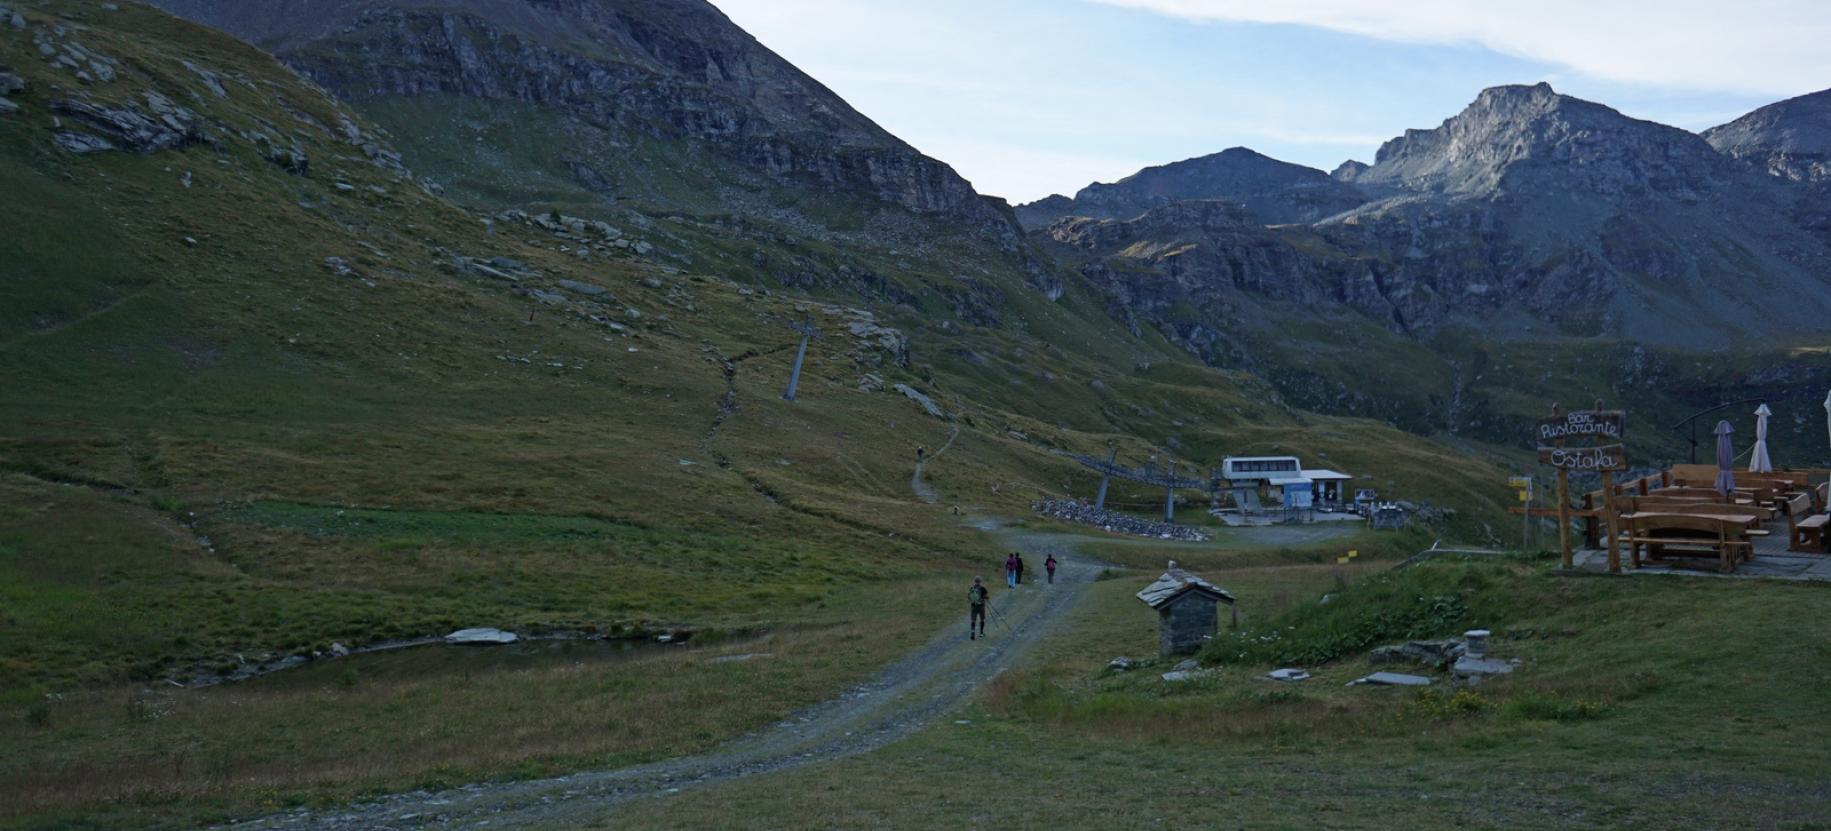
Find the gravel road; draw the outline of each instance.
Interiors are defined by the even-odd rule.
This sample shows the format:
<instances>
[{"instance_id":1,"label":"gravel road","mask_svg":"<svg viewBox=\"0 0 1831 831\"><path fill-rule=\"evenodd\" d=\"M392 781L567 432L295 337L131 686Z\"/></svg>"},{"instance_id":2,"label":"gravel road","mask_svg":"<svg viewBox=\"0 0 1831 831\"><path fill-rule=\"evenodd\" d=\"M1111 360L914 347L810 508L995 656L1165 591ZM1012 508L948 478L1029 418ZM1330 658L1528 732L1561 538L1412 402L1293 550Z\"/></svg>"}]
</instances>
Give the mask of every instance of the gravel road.
<instances>
[{"instance_id":1,"label":"gravel road","mask_svg":"<svg viewBox=\"0 0 1831 831\"><path fill-rule=\"evenodd\" d=\"M989 626L987 639L967 640L964 607L960 619L935 635L925 646L894 663L869 682L795 715L763 732L734 741L709 753L618 770L586 772L542 780L473 784L438 792L412 792L332 810L301 810L234 824L233 829L330 829L515 828L569 826L607 817L623 802L870 752L908 736L950 712L981 686L1018 660L1030 647L1054 629L1101 567L1078 553L1073 536L1028 534L1001 528L995 521L980 519L973 524L999 535L1006 546L1019 548L1036 563L1052 552L1062 564L1056 585L1026 585L1012 592L995 579L992 604L999 614Z\"/></svg>"}]
</instances>

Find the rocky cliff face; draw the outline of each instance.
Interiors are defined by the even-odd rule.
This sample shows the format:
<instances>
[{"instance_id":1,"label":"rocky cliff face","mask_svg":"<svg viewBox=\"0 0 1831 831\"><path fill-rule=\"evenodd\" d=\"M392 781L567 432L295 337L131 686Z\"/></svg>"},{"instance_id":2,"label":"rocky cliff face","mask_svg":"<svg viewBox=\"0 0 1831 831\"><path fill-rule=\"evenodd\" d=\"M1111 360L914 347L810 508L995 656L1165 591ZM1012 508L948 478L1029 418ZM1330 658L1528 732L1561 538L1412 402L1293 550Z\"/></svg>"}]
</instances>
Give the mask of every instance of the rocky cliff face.
<instances>
[{"instance_id":1,"label":"rocky cliff face","mask_svg":"<svg viewBox=\"0 0 1831 831\"><path fill-rule=\"evenodd\" d=\"M1773 175L1796 181L1831 184L1831 90L1824 90L1762 107L1734 121L1705 131L1702 136L1715 149L1732 158L1752 165Z\"/></svg>"},{"instance_id":2,"label":"rocky cliff face","mask_svg":"<svg viewBox=\"0 0 1831 831\"><path fill-rule=\"evenodd\" d=\"M1079 191L1073 199L1057 195L1018 208L1018 216L1027 228L1041 228L1066 215L1105 219L1131 219L1149 210L1185 200L1228 200L1242 204L1259 224L1309 223L1345 211L1368 201L1356 188L1334 180L1321 171L1272 159L1249 149L1236 147L1211 155L1146 169L1112 184L1095 183Z\"/></svg>"},{"instance_id":3,"label":"rocky cliff face","mask_svg":"<svg viewBox=\"0 0 1831 831\"><path fill-rule=\"evenodd\" d=\"M168 11L227 30L278 55L283 61L344 99L358 103L385 98L448 98L525 105L623 145L625 153L644 153L644 141L691 144L737 170L776 184L832 188L850 194L866 194L916 212L995 221L993 211L951 168L914 150L851 108L843 100L759 44L704 0L322 0L155 0ZM661 170L679 160L657 156L648 169ZM588 164L574 172L588 182L595 172ZM515 171L503 171L502 182L515 182ZM395 124L396 132L411 131L414 125Z\"/></svg>"}]
</instances>

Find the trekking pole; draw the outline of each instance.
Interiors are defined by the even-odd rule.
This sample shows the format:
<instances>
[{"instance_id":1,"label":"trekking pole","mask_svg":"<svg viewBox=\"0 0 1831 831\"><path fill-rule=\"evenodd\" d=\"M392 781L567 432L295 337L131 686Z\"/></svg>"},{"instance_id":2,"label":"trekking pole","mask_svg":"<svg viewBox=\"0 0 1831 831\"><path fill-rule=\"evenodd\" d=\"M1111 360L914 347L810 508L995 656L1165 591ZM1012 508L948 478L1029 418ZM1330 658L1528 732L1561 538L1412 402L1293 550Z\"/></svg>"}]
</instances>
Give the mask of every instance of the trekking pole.
<instances>
[{"instance_id":1,"label":"trekking pole","mask_svg":"<svg viewBox=\"0 0 1831 831\"><path fill-rule=\"evenodd\" d=\"M988 601L987 608L991 613L994 619L1009 634L1014 634L1013 630L996 607L992 605Z\"/></svg>"}]
</instances>

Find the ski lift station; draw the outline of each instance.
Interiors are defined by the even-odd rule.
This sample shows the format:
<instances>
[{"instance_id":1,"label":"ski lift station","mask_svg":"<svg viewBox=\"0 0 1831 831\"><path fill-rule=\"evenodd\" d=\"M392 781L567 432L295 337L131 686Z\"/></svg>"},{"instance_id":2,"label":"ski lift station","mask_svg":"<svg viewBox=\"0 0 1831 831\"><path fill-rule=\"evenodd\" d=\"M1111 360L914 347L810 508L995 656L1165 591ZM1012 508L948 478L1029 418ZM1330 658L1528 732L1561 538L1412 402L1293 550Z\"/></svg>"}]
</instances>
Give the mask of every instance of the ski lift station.
<instances>
[{"instance_id":1,"label":"ski lift station","mask_svg":"<svg viewBox=\"0 0 1831 831\"><path fill-rule=\"evenodd\" d=\"M1297 456L1242 456L1224 458L1221 469L1221 478L1225 479L1236 495L1252 493L1255 498L1258 490L1271 489L1279 493L1284 507L1298 509L1321 508L1337 509L1344 506L1343 494L1348 491L1348 484L1354 479L1350 475L1327 469L1305 469Z\"/></svg>"}]
</instances>

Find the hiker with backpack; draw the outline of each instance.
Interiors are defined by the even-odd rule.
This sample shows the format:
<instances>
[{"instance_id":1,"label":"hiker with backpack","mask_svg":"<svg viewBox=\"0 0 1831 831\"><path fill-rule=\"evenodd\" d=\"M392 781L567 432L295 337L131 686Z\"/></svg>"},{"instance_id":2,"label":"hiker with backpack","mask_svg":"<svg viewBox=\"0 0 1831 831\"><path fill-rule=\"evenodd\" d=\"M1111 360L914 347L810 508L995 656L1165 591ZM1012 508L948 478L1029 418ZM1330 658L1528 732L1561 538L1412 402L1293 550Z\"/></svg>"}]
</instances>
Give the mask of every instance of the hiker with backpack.
<instances>
[{"instance_id":1,"label":"hiker with backpack","mask_svg":"<svg viewBox=\"0 0 1831 831\"><path fill-rule=\"evenodd\" d=\"M1050 554L1047 558L1044 565L1047 573L1049 584L1053 584L1056 570L1059 562Z\"/></svg>"},{"instance_id":2,"label":"hiker with backpack","mask_svg":"<svg viewBox=\"0 0 1831 831\"><path fill-rule=\"evenodd\" d=\"M981 578L975 577L972 585L969 589L969 640L973 640L984 636L984 630L989 592L982 582Z\"/></svg>"},{"instance_id":3,"label":"hiker with backpack","mask_svg":"<svg viewBox=\"0 0 1831 831\"><path fill-rule=\"evenodd\" d=\"M1007 574L1007 586L1014 589L1017 585L1020 566L1017 554L1014 552L1008 555L1005 565L1005 569Z\"/></svg>"},{"instance_id":4,"label":"hiker with backpack","mask_svg":"<svg viewBox=\"0 0 1831 831\"><path fill-rule=\"evenodd\" d=\"M1021 585L1023 575L1025 568L1024 562L1021 553L1014 552L1013 556L1015 559L1015 580L1016 584Z\"/></svg>"}]
</instances>

